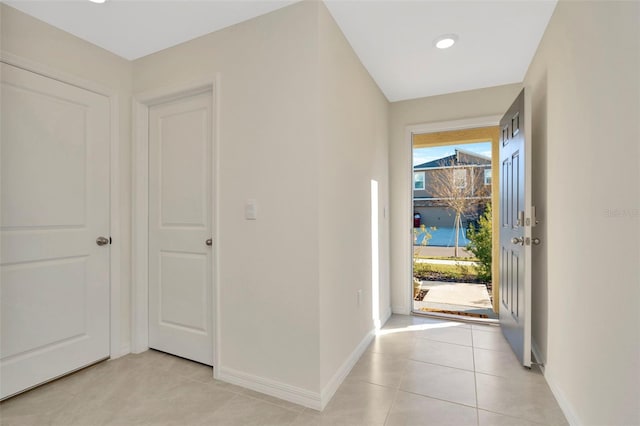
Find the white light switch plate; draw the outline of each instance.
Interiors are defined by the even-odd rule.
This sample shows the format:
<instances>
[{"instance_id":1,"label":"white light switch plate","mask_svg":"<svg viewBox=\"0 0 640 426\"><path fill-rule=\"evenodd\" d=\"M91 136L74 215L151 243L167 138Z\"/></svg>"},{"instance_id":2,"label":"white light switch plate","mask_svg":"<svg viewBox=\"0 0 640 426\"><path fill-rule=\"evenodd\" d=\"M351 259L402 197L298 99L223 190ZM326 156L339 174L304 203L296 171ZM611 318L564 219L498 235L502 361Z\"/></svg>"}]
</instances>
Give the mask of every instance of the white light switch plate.
<instances>
[{"instance_id":1,"label":"white light switch plate","mask_svg":"<svg viewBox=\"0 0 640 426\"><path fill-rule=\"evenodd\" d=\"M257 218L257 207L256 200L254 199L248 199L245 204L245 219L250 220L256 220Z\"/></svg>"}]
</instances>

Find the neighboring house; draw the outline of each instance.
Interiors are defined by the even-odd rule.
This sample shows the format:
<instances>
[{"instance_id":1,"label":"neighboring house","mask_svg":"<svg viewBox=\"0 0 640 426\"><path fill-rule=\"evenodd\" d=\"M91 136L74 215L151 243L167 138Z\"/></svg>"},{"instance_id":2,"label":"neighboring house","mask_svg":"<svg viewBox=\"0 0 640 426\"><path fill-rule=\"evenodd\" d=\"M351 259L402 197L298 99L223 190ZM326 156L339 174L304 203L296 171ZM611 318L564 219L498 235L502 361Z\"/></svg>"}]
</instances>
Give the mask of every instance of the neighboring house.
<instances>
[{"instance_id":1,"label":"neighboring house","mask_svg":"<svg viewBox=\"0 0 640 426\"><path fill-rule=\"evenodd\" d=\"M472 196L477 196L484 199L464 214L462 218L463 226L467 226L471 222L475 222L483 211L491 196L491 159L483 155L460 149L456 149L454 154L414 166L413 189L413 200L414 214L420 214L421 224L439 227L454 227L455 212L443 205L441 194L435 193L431 184L434 180L436 173L442 173L443 169L453 169L452 182L461 187L469 187ZM475 181L479 179L483 181L480 183Z\"/></svg>"}]
</instances>

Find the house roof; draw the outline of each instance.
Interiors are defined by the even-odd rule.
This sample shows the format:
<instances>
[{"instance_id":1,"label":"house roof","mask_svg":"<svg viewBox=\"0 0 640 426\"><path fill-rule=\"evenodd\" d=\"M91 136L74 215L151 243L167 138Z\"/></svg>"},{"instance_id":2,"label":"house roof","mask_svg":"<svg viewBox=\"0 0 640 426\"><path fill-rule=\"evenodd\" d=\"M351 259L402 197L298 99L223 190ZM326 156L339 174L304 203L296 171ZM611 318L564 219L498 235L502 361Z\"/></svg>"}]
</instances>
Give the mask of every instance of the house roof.
<instances>
[{"instance_id":1,"label":"house roof","mask_svg":"<svg viewBox=\"0 0 640 426\"><path fill-rule=\"evenodd\" d=\"M483 155L462 149L456 149L454 154L445 157L420 164L414 166L414 170L420 170L440 167L472 165L491 165L491 159Z\"/></svg>"}]
</instances>

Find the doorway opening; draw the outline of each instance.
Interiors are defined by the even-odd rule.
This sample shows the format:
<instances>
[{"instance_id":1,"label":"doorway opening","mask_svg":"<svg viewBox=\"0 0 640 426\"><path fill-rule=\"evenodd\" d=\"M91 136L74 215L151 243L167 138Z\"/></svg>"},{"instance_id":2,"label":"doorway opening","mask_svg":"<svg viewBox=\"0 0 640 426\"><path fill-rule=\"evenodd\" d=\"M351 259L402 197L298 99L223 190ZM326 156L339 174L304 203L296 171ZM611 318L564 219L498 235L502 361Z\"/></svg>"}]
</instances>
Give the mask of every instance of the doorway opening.
<instances>
[{"instance_id":1,"label":"doorway opening","mask_svg":"<svg viewBox=\"0 0 640 426\"><path fill-rule=\"evenodd\" d=\"M132 303L134 307L132 322L132 353L140 353L153 348L209 365L217 365L219 346L219 321L215 321L218 304L216 280L217 250L213 239L218 229L216 184L216 132L217 80L138 94L134 102L135 124L135 160L134 211L133 262L135 269ZM219 375L219 369L215 369L214 376ZM187 171L184 164L191 165Z\"/></svg>"},{"instance_id":2,"label":"doorway opening","mask_svg":"<svg viewBox=\"0 0 640 426\"><path fill-rule=\"evenodd\" d=\"M488 127L412 135L412 164L413 168L412 191L413 223L412 268L412 313L424 314L487 321L497 321L498 313L497 254L497 214L497 183L492 177L492 170L496 170L498 147L499 127Z\"/></svg>"}]
</instances>

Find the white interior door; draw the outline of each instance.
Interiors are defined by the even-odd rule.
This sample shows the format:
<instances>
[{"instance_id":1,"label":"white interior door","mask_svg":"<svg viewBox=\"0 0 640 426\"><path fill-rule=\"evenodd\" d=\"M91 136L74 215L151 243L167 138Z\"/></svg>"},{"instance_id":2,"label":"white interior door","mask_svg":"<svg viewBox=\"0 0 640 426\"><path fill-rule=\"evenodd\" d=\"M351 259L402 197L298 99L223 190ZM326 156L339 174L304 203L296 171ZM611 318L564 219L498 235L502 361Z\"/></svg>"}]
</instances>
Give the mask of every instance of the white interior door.
<instances>
[{"instance_id":1,"label":"white interior door","mask_svg":"<svg viewBox=\"0 0 640 426\"><path fill-rule=\"evenodd\" d=\"M530 124L525 114L528 110L525 104L525 91L523 90L504 116L500 123L501 132L500 141L500 223L500 322L503 333L524 366L531 367L531 228L536 222L532 219L531 196L531 172L530 165L531 153L529 128Z\"/></svg>"},{"instance_id":2,"label":"white interior door","mask_svg":"<svg viewBox=\"0 0 640 426\"><path fill-rule=\"evenodd\" d=\"M106 97L5 64L1 64L1 145L0 149L1 195L0 307L1 311L0 366L0 397L4 398L109 356L109 102ZM95 242L98 236L105 236L107 244L100 246Z\"/></svg>"},{"instance_id":3,"label":"white interior door","mask_svg":"<svg viewBox=\"0 0 640 426\"><path fill-rule=\"evenodd\" d=\"M212 311L212 193L212 101L210 93L203 93L150 107L149 115L149 347L210 365L213 364Z\"/></svg>"}]
</instances>

